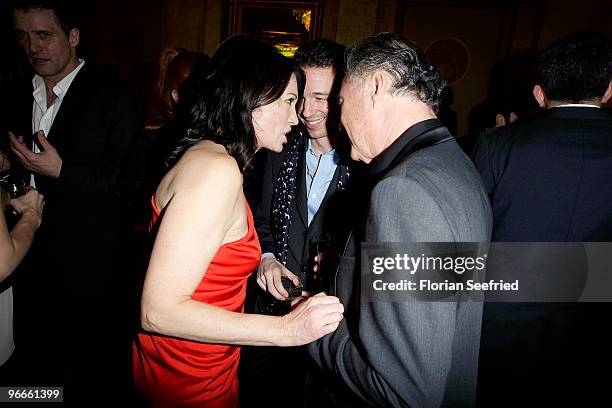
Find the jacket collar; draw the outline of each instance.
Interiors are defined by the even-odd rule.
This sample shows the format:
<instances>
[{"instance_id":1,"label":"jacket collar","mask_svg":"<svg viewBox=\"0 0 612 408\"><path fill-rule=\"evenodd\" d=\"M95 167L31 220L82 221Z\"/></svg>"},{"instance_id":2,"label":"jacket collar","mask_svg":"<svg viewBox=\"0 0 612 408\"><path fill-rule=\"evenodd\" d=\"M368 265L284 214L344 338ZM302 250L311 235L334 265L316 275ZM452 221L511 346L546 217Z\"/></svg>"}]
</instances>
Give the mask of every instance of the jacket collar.
<instances>
[{"instance_id":1,"label":"jacket collar","mask_svg":"<svg viewBox=\"0 0 612 408\"><path fill-rule=\"evenodd\" d=\"M446 128L439 119L428 119L417 123L404 131L400 136L370 163L370 179L377 179L396 166L401 159L416 151L428 146L452 139L452 137Z\"/></svg>"}]
</instances>

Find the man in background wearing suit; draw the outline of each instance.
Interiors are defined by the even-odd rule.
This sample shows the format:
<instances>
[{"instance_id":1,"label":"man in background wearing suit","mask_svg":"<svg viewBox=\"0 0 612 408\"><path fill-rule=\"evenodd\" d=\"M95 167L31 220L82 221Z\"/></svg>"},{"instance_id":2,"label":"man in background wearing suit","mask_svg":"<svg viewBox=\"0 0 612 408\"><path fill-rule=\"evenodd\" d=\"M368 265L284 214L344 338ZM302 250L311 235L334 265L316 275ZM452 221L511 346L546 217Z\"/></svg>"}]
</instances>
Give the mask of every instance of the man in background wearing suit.
<instances>
[{"instance_id":1,"label":"man in background wearing suit","mask_svg":"<svg viewBox=\"0 0 612 408\"><path fill-rule=\"evenodd\" d=\"M31 250L15 282L15 342L22 378L15 376L16 385L56 385L65 387L65 401L106 397L99 390L118 389L129 381L128 343L123 322L127 306L119 301L126 290L119 257L122 204L120 172L129 142L142 126L138 100L124 85L97 75L92 67L77 56L80 32L65 1L16 1L12 9L16 39L25 51L35 73L34 78L12 83L3 97L4 106L1 111L2 139L8 136L14 168L21 167L27 181L43 193L46 199L45 216Z\"/></svg>"},{"instance_id":2,"label":"man in background wearing suit","mask_svg":"<svg viewBox=\"0 0 612 408\"><path fill-rule=\"evenodd\" d=\"M546 111L542 117L529 121L521 121L498 129L482 138L474 153L474 159L492 203L494 220L492 241L521 242L565 242L612 241L612 115L599 107L612 97L612 42L603 35L594 33L576 33L556 41L541 54L533 94L538 103ZM608 370L611 362L610 336L604 334L611 311L607 304L518 303L492 303L485 306L483 326L479 396L482 406L524 406L528 404L550 405L575 403L582 405L599 393L608 389L596 367ZM541 270L533 270L533 277L551 287L559 286L560 276L543 276Z\"/></svg>"},{"instance_id":3,"label":"man in background wearing suit","mask_svg":"<svg viewBox=\"0 0 612 408\"><path fill-rule=\"evenodd\" d=\"M426 407L450 406L454 407L473 406L475 399L482 302L457 302L455 297L443 302L419 301L368 301L369 288L360 286L360 244L427 242L486 242L490 239L491 223L490 207L479 176L469 159L464 155L452 136L435 116L444 82L416 45L393 33L379 33L350 48L346 62L345 76L340 95L341 119L352 144L351 156L369 165L371 191L364 226L353 231L337 272L335 293L345 305L345 318L335 332L307 346L310 355L330 376L335 385L329 392L329 406Z\"/></svg>"},{"instance_id":4,"label":"man in background wearing suit","mask_svg":"<svg viewBox=\"0 0 612 408\"><path fill-rule=\"evenodd\" d=\"M281 153L268 153L265 165L260 203L255 214L255 222L263 254L256 276L258 297L255 313L288 313L289 302L284 302L285 310L272 310L270 305L287 298L288 293L282 285L281 277L287 277L297 284L303 284L306 291L318 292L318 284L311 273L311 247L325 242L325 250L337 251L349 231L351 191L349 186L354 179L346 135L340 132L339 111L336 101L341 82L345 47L330 40L315 40L302 45L295 54L298 82L301 95L297 109L301 124L291 133ZM283 407L289 401L296 403L303 398L306 370L309 361L302 348L244 347L241 361L241 404L265 405L276 404ZM274 398L260 391L263 384L275 384Z\"/></svg>"}]
</instances>

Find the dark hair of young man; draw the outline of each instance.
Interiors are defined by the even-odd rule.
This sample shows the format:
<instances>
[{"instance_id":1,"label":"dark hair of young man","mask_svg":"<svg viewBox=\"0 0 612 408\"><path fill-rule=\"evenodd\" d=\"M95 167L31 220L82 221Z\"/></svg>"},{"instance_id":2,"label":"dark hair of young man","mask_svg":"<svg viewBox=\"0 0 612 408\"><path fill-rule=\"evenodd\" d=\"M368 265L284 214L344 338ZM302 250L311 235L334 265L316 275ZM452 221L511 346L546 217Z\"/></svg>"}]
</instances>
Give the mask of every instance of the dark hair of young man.
<instances>
[{"instance_id":1,"label":"dark hair of young man","mask_svg":"<svg viewBox=\"0 0 612 408\"><path fill-rule=\"evenodd\" d=\"M307 66L324 68L328 67L332 67L335 73L341 72L343 70L344 58L346 47L331 40L321 39L307 42L300 46L295 55L295 59L296 65L300 67Z\"/></svg>"},{"instance_id":2,"label":"dark hair of young man","mask_svg":"<svg viewBox=\"0 0 612 408\"><path fill-rule=\"evenodd\" d=\"M344 74L344 60L347 47L330 40L322 39L307 42L301 45L295 54L296 73L299 95L299 99L301 100L305 85L305 77L302 68L306 67L325 68L332 67L335 76L332 94L336 95L339 91Z\"/></svg>"}]
</instances>

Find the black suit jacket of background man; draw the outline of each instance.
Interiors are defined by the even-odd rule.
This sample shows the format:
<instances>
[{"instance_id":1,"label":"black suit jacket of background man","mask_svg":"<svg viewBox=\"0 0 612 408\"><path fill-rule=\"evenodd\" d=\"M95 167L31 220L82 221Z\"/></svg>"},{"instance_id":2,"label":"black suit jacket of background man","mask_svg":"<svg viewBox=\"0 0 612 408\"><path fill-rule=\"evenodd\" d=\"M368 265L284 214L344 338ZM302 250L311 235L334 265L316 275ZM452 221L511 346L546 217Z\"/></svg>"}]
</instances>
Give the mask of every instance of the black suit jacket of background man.
<instances>
[{"instance_id":1,"label":"black suit jacket of background man","mask_svg":"<svg viewBox=\"0 0 612 408\"><path fill-rule=\"evenodd\" d=\"M560 107L552 109L539 119L525 122L518 122L510 126L500 128L491 134L482 138L475 152L475 163L481 174L491 199L494 216L493 241L612 241L612 115L603 109L584 107Z\"/></svg>"},{"instance_id":2,"label":"black suit jacket of background man","mask_svg":"<svg viewBox=\"0 0 612 408\"><path fill-rule=\"evenodd\" d=\"M612 241L612 115L604 110L592 107L558 107L547 111L543 117L529 121L520 121L497 130L481 138L474 154L475 163L482 177L493 208L494 220L493 241L536 242L565 242ZM610 317L609 304L589 303L489 303L485 304L479 379L479 393L480 405L512 406L534 404L585 404L608 390L598 368L608 369L612 361L609 345L612 340L603 326ZM532 270L534 279L543 280L550 287L559 286L560 276L543 276L541 270Z\"/></svg>"},{"instance_id":3,"label":"black suit jacket of background man","mask_svg":"<svg viewBox=\"0 0 612 408\"><path fill-rule=\"evenodd\" d=\"M118 331L115 320L111 327L104 327L105 319L113 320L119 292L124 293L125 280L115 280L123 274L120 256L120 232L122 217L124 212L122 186L129 184L127 176L121 173L128 146L134 136L142 127L141 102L125 84L97 75L91 65L85 64L73 81L63 100L47 138L56 149L63 162L59 178L55 179L35 174L36 187L45 197L45 206L41 225L29 254L17 274L15 285L15 337L17 350L41 357L41 362L54 359L78 361L90 358L78 353L84 349L72 345L70 337L83 344L105 338L105 333ZM0 126L1 138L6 139L8 129L23 136L27 145L32 146L32 83L29 77L8 85L8 90L3 93ZM78 339L75 333L82 329L98 330L96 336ZM56 363L50 362L50 370L59 375ZM29 173L22 169L23 177L29 181Z\"/></svg>"}]
</instances>

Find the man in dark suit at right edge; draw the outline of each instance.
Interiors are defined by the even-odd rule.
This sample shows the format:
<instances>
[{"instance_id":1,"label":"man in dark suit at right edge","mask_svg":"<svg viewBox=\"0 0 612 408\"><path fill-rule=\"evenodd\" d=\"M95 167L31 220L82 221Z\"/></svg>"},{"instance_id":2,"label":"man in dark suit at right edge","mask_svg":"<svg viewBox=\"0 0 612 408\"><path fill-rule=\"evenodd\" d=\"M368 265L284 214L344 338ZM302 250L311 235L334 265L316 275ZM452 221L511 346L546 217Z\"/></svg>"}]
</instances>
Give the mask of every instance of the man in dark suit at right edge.
<instances>
[{"instance_id":1,"label":"man in dark suit at right edge","mask_svg":"<svg viewBox=\"0 0 612 408\"><path fill-rule=\"evenodd\" d=\"M598 33L575 33L559 40L546 49L540 57L536 83L533 93L540 107L546 110L544 116L531 121L520 122L501 128L481 139L474 152L474 159L491 200L494 218L493 241L520 242L583 242L612 241L612 115L599 107L612 97L612 45L610 39ZM610 337L606 322L610 320L610 309L606 303L571 303L491 303L485 304L479 375L479 406L511 406L584 404L588 401L596 402L598 393L606 390L605 379L599 372L610 368ZM545 284L555 285L557 277ZM533 276L539 276L540 271L533 270Z\"/></svg>"}]
</instances>

